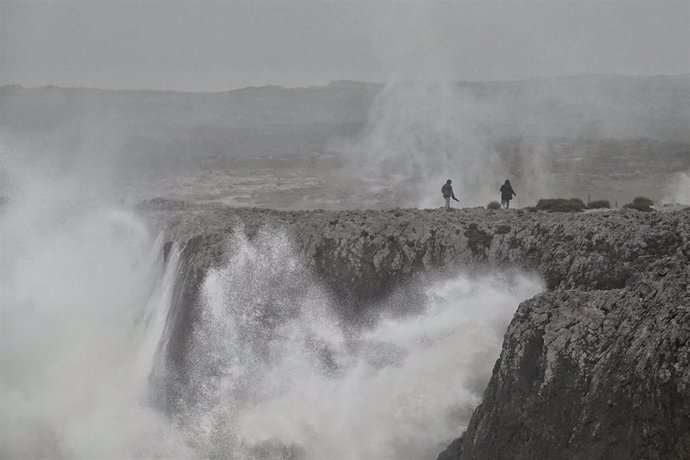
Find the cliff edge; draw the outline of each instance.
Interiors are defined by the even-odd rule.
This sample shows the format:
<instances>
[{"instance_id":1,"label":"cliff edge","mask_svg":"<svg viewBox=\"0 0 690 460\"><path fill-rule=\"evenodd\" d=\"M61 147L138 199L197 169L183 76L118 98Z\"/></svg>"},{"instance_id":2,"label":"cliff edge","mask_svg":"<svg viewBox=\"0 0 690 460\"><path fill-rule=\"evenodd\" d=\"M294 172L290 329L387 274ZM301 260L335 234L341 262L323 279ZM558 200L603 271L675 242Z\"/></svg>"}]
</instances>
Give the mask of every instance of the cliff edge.
<instances>
[{"instance_id":1,"label":"cliff edge","mask_svg":"<svg viewBox=\"0 0 690 460\"><path fill-rule=\"evenodd\" d=\"M671 212L643 213L631 210L577 214L488 211L481 209L456 210L318 211L283 212L257 209L234 209L216 205L200 206L159 200L142 204L140 210L166 228L170 238L185 242L172 337L168 352L173 363L185 353L185 337L194 321L195 296L205 270L221 261L227 234L240 230L250 236L262 228L285 228L310 269L340 298L343 309L353 314L421 275L463 267L476 271L512 267L540 274L549 290L520 304L508 329L482 403L476 409L464 434L439 455L440 460L483 458L690 458L690 443L690 208Z\"/></svg>"}]
</instances>

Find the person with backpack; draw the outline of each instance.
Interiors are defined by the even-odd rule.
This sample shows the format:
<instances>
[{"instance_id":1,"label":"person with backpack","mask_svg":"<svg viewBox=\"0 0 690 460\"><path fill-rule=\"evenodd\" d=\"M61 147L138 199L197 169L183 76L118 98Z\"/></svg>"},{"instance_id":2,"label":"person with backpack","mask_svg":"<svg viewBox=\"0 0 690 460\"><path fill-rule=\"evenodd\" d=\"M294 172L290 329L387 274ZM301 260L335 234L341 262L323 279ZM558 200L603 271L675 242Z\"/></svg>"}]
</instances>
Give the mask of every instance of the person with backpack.
<instances>
[{"instance_id":1,"label":"person with backpack","mask_svg":"<svg viewBox=\"0 0 690 460\"><path fill-rule=\"evenodd\" d=\"M443 196L445 200L445 209L448 210L450 209L450 198L458 202L460 201L455 197L451 184L452 182L449 178L442 187L441 191Z\"/></svg>"},{"instance_id":2,"label":"person with backpack","mask_svg":"<svg viewBox=\"0 0 690 460\"><path fill-rule=\"evenodd\" d=\"M515 193L509 180L506 180L504 184L500 187L501 197L501 204L505 209L509 209L510 202L513 197L518 195Z\"/></svg>"}]
</instances>

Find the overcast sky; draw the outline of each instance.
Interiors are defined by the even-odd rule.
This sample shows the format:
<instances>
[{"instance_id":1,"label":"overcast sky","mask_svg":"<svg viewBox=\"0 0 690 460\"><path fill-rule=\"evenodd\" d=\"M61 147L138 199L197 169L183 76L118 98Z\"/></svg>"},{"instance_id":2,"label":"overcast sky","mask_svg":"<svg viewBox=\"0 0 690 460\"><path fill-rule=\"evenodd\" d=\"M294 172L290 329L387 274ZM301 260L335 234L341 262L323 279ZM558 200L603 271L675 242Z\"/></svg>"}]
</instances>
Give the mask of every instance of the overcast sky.
<instances>
[{"instance_id":1,"label":"overcast sky","mask_svg":"<svg viewBox=\"0 0 690 460\"><path fill-rule=\"evenodd\" d=\"M209 91L261 85L308 86L344 79L384 82L392 78L446 78L456 80L508 80L541 76L608 73L642 75L690 73L690 1L619 2L583 1L500 2L344 1L138 1L94 0L12 1L0 0L0 84L79 86L110 88L144 88Z\"/></svg>"}]
</instances>

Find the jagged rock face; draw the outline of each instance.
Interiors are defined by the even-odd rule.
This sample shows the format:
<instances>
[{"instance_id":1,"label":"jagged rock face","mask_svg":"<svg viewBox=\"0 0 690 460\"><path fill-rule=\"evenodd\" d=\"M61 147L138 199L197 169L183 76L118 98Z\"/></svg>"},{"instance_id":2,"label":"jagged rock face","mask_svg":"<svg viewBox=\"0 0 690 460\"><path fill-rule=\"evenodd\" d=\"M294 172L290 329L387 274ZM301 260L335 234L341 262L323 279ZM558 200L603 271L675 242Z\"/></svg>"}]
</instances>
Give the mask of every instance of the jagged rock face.
<instances>
[{"instance_id":1,"label":"jagged rock face","mask_svg":"<svg viewBox=\"0 0 690 460\"><path fill-rule=\"evenodd\" d=\"M463 267L479 270L495 267L516 267L541 274L550 290L521 304L506 334L503 349L482 402L473 415L465 434L440 455L439 459L508 458L690 458L690 274L690 210L661 213L614 211L586 214L553 214L475 210L406 210L334 212L284 212L217 207L199 208L173 203L149 203L141 207L149 215L167 223L170 234L188 243L183 253L183 280L178 289L179 306L169 352L173 360L185 352L185 333L193 321L196 290L206 270L221 260L226 236L239 226L250 236L263 226L286 228L311 270L342 299L346 308L376 300L421 273Z\"/></svg>"},{"instance_id":2,"label":"jagged rock face","mask_svg":"<svg viewBox=\"0 0 690 460\"><path fill-rule=\"evenodd\" d=\"M307 263L336 293L363 301L382 296L420 272L458 267L489 268L493 266L514 266L540 273L550 289L617 289L635 280L650 262L672 255L683 243L683 232L687 230L690 211L667 213L642 213L635 211L613 211L584 214L509 212L478 209L456 210L449 212L443 210L337 211L278 211L218 206L191 206L183 203L158 201L144 204L141 209L158 222L165 222L170 237L185 242L196 236L206 241L195 243L195 247L204 249L205 255L194 254L195 264L202 269L212 265L223 252L223 239L217 236L231 233L240 226L250 236L263 226L286 228Z\"/></svg>"},{"instance_id":3,"label":"jagged rock face","mask_svg":"<svg viewBox=\"0 0 690 460\"><path fill-rule=\"evenodd\" d=\"M657 241L647 238L644 249L659 252L639 255L645 262L626 287L602 291L558 290L542 294L521 304L506 334L502 351L481 405L475 411L466 432L439 456L439 460L515 458L582 458L619 459L642 458L666 459L690 457L690 249L688 221L686 217L664 233L656 233Z\"/></svg>"},{"instance_id":4,"label":"jagged rock face","mask_svg":"<svg viewBox=\"0 0 690 460\"><path fill-rule=\"evenodd\" d=\"M446 267L471 266L476 268L498 266L515 266L540 273L551 289L606 289L622 287L637 276L649 262L674 253L684 241L676 230L678 226L687 225L688 215L646 215L636 212L609 212L593 214L545 214L475 210L465 210L452 212L407 210L382 213L332 213L298 221L294 225L295 236L308 261L335 286L365 299L387 290L414 273Z\"/></svg>"},{"instance_id":5,"label":"jagged rock face","mask_svg":"<svg viewBox=\"0 0 690 460\"><path fill-rule=\"evenodd\" d=\"M690 299L687 289L689 278L672 280L681 289L668 292L649 287L586 292L576 291L548 292L522 304L508 330L501 355L481 404L477 409L463 438L450 447L439 459L472 458L664 458L687 458L690 454Z\"/></svg>"}]
</instances>

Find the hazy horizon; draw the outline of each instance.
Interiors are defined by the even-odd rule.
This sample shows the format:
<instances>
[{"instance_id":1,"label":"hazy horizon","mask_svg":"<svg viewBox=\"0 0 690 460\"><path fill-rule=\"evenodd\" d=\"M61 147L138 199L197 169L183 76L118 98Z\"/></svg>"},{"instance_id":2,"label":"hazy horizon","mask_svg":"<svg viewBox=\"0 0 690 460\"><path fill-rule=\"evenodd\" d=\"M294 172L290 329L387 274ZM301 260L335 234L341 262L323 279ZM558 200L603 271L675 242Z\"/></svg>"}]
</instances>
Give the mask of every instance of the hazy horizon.
<instances>
[{"instance_id":1,"label":"hazy horizon","mask_svg":"<svg viewBox=\"0 0 690 460\"><path fill-rule=\"evenodd\" d=\"M232 460L458 460L465 457L667 458L690 453L690 329L690 129L690 1L473 0L0 0L0 458L226 458Z\"/></svg>"},{"instance_id":2,"label":"hazy horizon","mask_svg":"<svg viewBox=\"0 0 690 460\"><path fill-rule=\"evenodd\" d=\"M251 85L223 90L189 90L167 89L144 87L134 87L130 88L118 87L74 86L63 86L50 84L30 86L19 83L2 83L0 87L17 86L26 89L32 89L51 88L92 90L115 91L144 91L190 93L216 93L236 91L255 88L267 88L272 87L286 89L300 89L325 88L331 85L344 83L385 86L386 81L373 81L342 79L333 80L320 84L307 85L301 86L297 85L293 86L268 83L261 85ZM535 76L522 79L464 80L451 80L446 82L451 84L466 83L507 83L535 81L553 79L586 78L609 77L636 78L679 78L690 77L690 73L674 74L638 74L630 75L609 73L605 74L570 74L546 76Z\"/></svg>"},{"instance_id":3,"label":"hazy horizon","mask_svg":"<svg viewBox=\"0 0 690 460\"><path fill-rule=\"evenodd\" d=\"M292 88L317 87L344 80L382 84L394 79L462 81L509 81L582 75L675 76L690 74L690 2L477 2L353 1L171 2L97 2L85 0L24 1L0 0L0 85L47 86L111 89L144 89L195 92L215 92L269 85Z\"/></svg>"}]
</instances>

